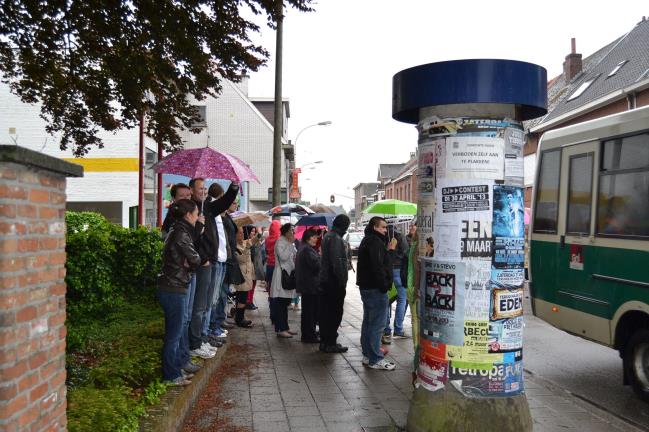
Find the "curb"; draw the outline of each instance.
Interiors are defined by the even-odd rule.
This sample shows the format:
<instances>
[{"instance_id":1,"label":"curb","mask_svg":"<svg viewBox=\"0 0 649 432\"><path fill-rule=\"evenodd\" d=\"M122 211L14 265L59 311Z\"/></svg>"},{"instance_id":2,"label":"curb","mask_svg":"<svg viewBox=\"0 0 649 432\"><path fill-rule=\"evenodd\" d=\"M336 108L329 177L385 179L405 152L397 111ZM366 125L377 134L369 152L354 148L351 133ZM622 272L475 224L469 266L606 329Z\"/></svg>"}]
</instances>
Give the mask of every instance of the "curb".
<instances>
[{"instance_id":1,"label":"curb","mask_svg":"<svg viewBox=\"0 0 649 432\"><path fill-rule=\"evenodd\" d=\"M206 387L212 374L220 365L230 343L226 343L223 347L219 348L214 358L203 361L202 368L192 379L192 384L185 387L170 387L162 397L159 403L146 409L146 414L140 419L139 432L174 432L180 430L186 418L197 399Z\"/></svg>"}]
</instances>

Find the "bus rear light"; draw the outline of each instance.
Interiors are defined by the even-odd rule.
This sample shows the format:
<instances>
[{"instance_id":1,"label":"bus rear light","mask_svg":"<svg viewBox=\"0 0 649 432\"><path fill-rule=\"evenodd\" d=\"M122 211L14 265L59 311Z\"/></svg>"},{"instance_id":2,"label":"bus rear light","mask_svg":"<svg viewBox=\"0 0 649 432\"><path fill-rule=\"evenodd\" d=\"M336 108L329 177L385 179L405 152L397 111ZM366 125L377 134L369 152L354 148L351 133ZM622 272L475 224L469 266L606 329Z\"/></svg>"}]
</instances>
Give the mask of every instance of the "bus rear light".
<instances>
[{"instance_id":1,"label":"bus rear light","mask_svg":"<svg viewBox=\"0 0 649 432\"><path fill-rule=\"evenodd\" d=\"M558 308L556 306L552 306L551 310L553 311L551 312L558 312Z\"/></svg>"}]
</instances>

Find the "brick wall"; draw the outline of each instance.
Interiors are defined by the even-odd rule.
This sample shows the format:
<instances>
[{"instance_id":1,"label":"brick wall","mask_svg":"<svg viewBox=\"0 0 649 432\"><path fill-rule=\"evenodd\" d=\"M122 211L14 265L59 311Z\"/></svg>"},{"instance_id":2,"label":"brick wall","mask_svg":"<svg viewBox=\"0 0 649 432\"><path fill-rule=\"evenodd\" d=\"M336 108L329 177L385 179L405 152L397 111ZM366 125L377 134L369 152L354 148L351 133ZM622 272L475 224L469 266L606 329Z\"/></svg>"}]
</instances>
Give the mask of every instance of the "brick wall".
<instances>
[{"instance_id":1,"label":"brick wall","mask_svg":"<svg viewBox=\"0 0 649 432\"><path fill-rule=\"evenodd\" d=\"M65 317L65 203L66 176L81 176L81 169L54 158L14 146L0 146L0 431L13 431L66 430Z\"/></svg>"}]
</instances>

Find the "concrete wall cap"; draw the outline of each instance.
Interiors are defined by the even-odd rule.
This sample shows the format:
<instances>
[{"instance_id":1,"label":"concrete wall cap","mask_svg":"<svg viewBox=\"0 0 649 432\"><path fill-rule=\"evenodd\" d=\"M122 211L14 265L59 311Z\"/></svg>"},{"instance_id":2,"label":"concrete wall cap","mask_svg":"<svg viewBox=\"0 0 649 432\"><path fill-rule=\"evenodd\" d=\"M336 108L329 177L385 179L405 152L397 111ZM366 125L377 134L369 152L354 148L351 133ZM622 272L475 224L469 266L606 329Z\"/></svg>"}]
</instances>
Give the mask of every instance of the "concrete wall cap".
<instances>
[{"instance_id":1,"label":"concrete wall cap","mask_svg":"<svg viewBox=\"0 0 649 432\"><path fill-rule=\"evenodd\" d=\"M0 145L0 162L11 162L31 166L37 168L42 169L68 177L83 177L83 166L72 163L41 153L22 147L14 145Z\"/></svg>"}]
</instances>

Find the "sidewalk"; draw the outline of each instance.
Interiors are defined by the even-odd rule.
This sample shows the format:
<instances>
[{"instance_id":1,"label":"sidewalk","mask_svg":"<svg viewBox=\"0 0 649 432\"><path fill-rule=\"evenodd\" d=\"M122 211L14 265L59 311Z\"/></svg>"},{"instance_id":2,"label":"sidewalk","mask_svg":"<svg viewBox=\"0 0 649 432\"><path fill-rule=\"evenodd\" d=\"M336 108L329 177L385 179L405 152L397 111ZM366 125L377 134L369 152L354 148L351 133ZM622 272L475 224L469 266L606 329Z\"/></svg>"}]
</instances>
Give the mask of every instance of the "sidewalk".
<instances>
[{"instance_id":1,"label":"sidewalk","mask_svg":"<svg viewBox=\"0 0 649 432\"><path fill-rule=\"evenodd\" d=\"M252 329L233 329L228 338L229 347L220 370L212 376L210 383L186 421L184 431L215 430L226 432L349 432L360 431L375 432L405 430L410 398L412 394L411 376L413 353L412 341L408 339L394 340L390 347L389 358L397 364L397 369L391 372L377 371L363 367L361 363L360 332L362 317L362 306L358 289L349 284L339 342L350 348L346 354L324 354L319 352L317 344L302 344L298 336L291 339L278 339L268 318L268 307L265 292L257 292L255 298L259 311L247 311L247 317L256 324ZM536 431L601 431L612 432L638 430L607 413L576 398L539 378L526 374L525 387ZM292 329L299 330L300 312L289 311L289 324ZM404 323L407 334L411 334L408 314Z\"/></svg>"}]
</instances>

